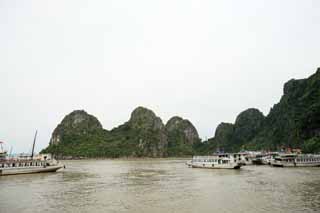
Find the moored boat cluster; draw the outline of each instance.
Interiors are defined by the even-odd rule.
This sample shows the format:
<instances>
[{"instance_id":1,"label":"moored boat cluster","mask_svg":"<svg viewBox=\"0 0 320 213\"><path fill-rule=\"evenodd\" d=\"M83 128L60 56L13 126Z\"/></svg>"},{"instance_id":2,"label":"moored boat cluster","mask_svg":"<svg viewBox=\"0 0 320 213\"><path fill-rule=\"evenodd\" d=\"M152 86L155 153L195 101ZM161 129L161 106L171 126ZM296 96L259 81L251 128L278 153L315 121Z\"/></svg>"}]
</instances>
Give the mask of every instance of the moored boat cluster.
<instances>
[{"instance_id":1,"label":"moored boat cluster","mask_svg":"<svg viewBox=\"0 0 320 213\"><path fill-rule=\"evenodd\" d=\"M313 167L320 166L320 155L312 154L283 153L279 152L243 152L239 153L216 153L212 155L208 156L193 156L192 160L188 161L187 164L189 167L196 168L223 169L238 169L243 166L250 165L268 165L276 167Z\"/></svg>"}]
</instances>

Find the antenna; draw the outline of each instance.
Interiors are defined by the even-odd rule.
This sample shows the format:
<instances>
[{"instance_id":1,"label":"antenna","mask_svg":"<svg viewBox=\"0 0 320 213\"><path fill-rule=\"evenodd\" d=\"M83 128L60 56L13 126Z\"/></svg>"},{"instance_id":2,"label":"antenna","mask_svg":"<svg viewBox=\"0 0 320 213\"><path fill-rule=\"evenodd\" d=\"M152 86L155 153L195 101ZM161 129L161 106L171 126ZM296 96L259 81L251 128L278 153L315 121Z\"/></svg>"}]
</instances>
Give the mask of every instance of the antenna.
<instances>
[{"instance_id":1,"label":"antenna","mask_svg":"<svg viewBox=\"0 0 320 213\"><path fill-rule=\"evenodd\" d=\"M33 143L32 150L31 159L33 159L34 153L34 149L37 135L37 130L36 130Z\"/></svg>"}]
</instances>

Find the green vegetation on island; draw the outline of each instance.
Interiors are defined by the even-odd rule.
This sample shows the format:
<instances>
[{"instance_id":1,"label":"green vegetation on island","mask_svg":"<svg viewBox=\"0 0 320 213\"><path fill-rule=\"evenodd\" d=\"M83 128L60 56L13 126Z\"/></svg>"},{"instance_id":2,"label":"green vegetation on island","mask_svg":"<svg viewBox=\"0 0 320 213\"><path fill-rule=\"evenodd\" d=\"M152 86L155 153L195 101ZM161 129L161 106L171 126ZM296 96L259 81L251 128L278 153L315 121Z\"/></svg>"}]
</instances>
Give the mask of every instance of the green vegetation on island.
<instances>
[{"instance_id":1,"label":"green vegetation on island","mask_svg":"<svg viewBox=\"0 0 320 213\"><path fill-rule=\"evenodd\" d=\"M41 152L47 152L55 154L58 158L95 157L108 157L112 158L123 157L155 157L180 156L192 155L193 151L192 144L201 142L195 128L189 121L181 119L174 126L171 121L166 127L160 118L156 116L154 112L143 107L138 107L132 113L129 121L120 126L109 131L103 129L99 121L93 116L82 110L77 110L66 116L53 132L49 146Z\"/></svg>"},{"instance_id":2,"label":"green vegetation on island","mask_svg":"<svg viewBox=\"0 0 320 213\"><path fill-rule=\"evenodd\" d=\"M239 114L236 120L235 124L220 124L216 131L215 137L204 142L199 150L203 153L218 149L236 152L243 149L248 150L266 150L275 151L284 148L301 148L304 153L320 153L320 67L315 73L306 79L295 80L293 79L287 82L284 86L284 93L279 103L274 105L266 117L256 109L249 109Z\"/></svg>"},{"instance_id":3,"label":"green vegetation on island","mask_svg":"<svg viewBox=\"0 0 320 213\"><path fill-rule=\"evenodd\" d=\"M165 126L161 119L152 111L143 107L136 108L132 113L129 121L115 128L110 131L103 129L98 119L82 110L76 110L66 116L53 132L48 148L41 151L52 153L61 158L66 157L109 157L113 158L122 157L163 157L188 156L196 154L210 154L217 150L228 152L237 152L241 150L279 150L285 147L300 148L307 153L320 153L320 67L315 74L306 79L288 81L284 86L284 93L279 103L274 105L266 117L258 109L250 108L240 113L237 117L234 124L228 123L220 123L216 129L214 137L202 142L196 129L190 121L176 116L172 117Z\"/></svg>"}]
</instances>

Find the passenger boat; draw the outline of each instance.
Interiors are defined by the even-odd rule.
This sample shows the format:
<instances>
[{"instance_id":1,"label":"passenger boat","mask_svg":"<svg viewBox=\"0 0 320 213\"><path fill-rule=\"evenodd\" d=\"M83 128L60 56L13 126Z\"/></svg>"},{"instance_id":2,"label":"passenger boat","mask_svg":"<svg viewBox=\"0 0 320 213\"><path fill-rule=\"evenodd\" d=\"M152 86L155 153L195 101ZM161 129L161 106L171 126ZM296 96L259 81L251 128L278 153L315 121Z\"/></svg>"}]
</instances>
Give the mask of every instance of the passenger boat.
<instances>
[{"instance_id":1,"label":"passenger boat","mask_svg":"<svg viewBox=\"0 0 320 213\"><path fill-rule=\"evenodd\" d=\"M313 167L320 166L320 155L306 154L283 154L276 157L275 158L271 163L272 166L279 167Z\"/></svg>"},{"instance_id":2,"label":"passenger boat","mask_svg":"<svg viewBox=\"0 0 320 213\"><path fill-rule=\"evenodd\" d=\"M249 153L245 152L241 152L239 153L238 153L240 157L241 163L243 166L250 165L252 165L252 158L251 158Z\"/></svg>"},{"instance_id":3,"label":"passenger boat","mask_svg":"<svg viewBox=\"0 0 320 213\"><path fill-rule=\"evenodd\" d=\"M272 163L276 157L280 155L279 154L278 152L270 152L266 154L267 155L263 157L262 160L262 164L265 165L271 165L271 161Z\"/></svg>"},{"instance_id":4,"label":"passenger boat","mask_svg":"<svg viewBox=\"0 0 320 213\"><path fill-rule=\"evenodd\" d=\"M256 156L252 158L252 164L255 165L263 165L264 163L263 162L263 158L266 157L262 154L257 154Z\"/></svg>"},{"instance_id":5,"label":"passenger boat","mask_svg":"<svg viewBox=\"0 0 320 213\"><path fill-rule=\"evenodd\" d=\"M265 156L261 153L263 152L251 151L244 151L236 154L239 154L241 159L241 163L244 165L262 165L262 157Z\"/></svg>"},{"instance_id":6,"label":"passenger boat","mask_svg":"<svg viewBox=\"0 0 320 213\"><path fill-rule=\"evenodd\" d=\"M0 176L9 175L25 174L36 173L51 172L55 172L60 169L66 167L54 159L46 158L44 159L36 159L24 160L14 159L4 160L0 160ZM43 155L46 156L48 155Z\"/></svg>"},{"instance_id":7,"label":"passenger boat","mask_svg":"<svg viewBox=\"0 0 320 213\"><path fill-rule=\"evenodd\" d=\"M0 176L9 175L25 174L36 173L51 172L55 172L60 169L65 167L65 166L61 164L56 160L49 154L43 154L36 156L34 156L34 147L36 136L35 134L35 137L31 156L27 157L19 158L21 157L13 158L8 158L7 153L3 148L2 145L3 142L1 142L0 157Z\"/></svg>"},{"instance_id":8,"label":"passenger boat","mask_svg":"<svg viewBox=\"0 0 320 213\"><path fill-rule=\"evenodd\" d=\"M278 157L278 152L256 152L249 151L251 152L243 152L239 153L241 156L242 161L244 165L269 165L271 164L271 160L272 162L277 155Z\"/></svg>"},{"instance_id":9,"label":"passenger boat","mask_svg":"<svg viewBox=\"0 0 320 213\"><path fill-rule=\"evenodd\" d=\"M217 169L239 169L243 165L239 156L239 154L213 154L215 155L205 156L194 156L192 160L188 162L187 163L188 166L194 168L198 168Z\"/></svg>"}]
</instances>

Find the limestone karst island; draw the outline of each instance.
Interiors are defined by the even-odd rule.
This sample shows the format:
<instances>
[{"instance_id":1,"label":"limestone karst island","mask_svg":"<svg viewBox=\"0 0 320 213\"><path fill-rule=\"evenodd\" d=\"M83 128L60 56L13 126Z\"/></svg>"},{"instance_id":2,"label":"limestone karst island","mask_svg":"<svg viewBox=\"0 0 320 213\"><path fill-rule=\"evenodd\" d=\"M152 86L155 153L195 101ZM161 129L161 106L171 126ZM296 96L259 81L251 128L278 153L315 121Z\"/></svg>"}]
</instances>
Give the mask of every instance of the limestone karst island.
<instances>
[{"instance_id":1,"label":"limestone karst island","mask_svg":"<svg viewBox=\"0 0 320 213\"><path fill-rule=\"evenodd\" d=\"M112 130L106 130L95 116L83 110L76 110L65 116L61 122L54 130L48 147L41 152L46 153L52 153L58 158L62 159L85 158L107 158L130 157L175 157L212 154L218 149L227 152L239 152L243 150L257 150L278 151L284 148L299 149L306 153L320 153L320 67L314 74L305 79L292 79L285 83L281 100L273 106L266 117L259 109L251 108L239 113L234 123L221 122L216 129L214 136L205 141L200 140L196 127L186 118L182 118L178 115L171 118L166 124L150 109L139 107L133 110L128 121Z\"/></svg>"}]
</instances>

